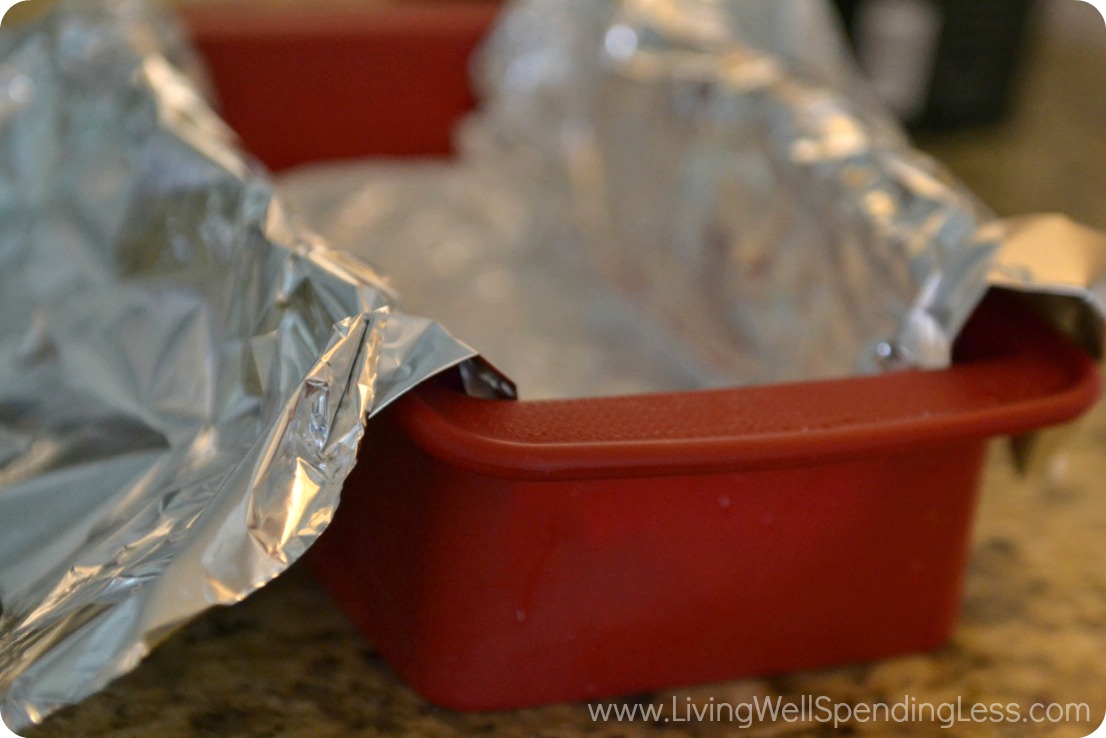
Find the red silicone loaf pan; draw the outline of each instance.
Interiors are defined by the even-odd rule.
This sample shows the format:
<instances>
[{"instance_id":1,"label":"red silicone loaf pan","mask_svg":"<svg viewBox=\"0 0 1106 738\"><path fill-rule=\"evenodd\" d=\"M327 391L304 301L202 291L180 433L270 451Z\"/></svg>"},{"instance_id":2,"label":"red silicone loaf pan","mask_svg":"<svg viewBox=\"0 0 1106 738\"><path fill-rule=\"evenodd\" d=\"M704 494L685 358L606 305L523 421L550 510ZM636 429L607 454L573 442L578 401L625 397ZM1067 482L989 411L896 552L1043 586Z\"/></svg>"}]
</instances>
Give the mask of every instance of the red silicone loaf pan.
<instances>
[{"instance_id":1,"label":"red silicone loaf pan","mask_svg":"<svg viewBox=\"0 0 1106 738\"><path fill-rule=\"evenodd\" d=\"M837 381L679 394L540 402L489 401L465 397L453 376L443 376L406 396L368 425L372 462L356 467L333 525L309 554L315 575L401 676L430 701L457 709L496 709L625 694L872 659L937 647L956 623L986 440L1071 420L1095 402L1100 374L1091 359L1008 294L993 292L978 311L959 342L953 368ZM311 160L380 154L444 154L450 127L471 103L464 62L494 14L493 5L453 4L446 7L381 9L333 15L256 16L252 10L206 11L192 19L229 119L249 147L275 168Z\"/></svg>"}]
</instances>

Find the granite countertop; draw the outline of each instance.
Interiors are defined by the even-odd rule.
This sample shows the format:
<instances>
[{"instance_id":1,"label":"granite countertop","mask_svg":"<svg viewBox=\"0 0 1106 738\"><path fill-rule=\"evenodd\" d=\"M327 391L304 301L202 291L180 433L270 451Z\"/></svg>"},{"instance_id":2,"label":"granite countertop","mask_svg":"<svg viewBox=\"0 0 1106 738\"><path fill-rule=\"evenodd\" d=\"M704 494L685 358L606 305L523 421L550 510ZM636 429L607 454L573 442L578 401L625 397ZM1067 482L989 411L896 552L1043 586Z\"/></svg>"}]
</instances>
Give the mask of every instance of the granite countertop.
<instances>
[{"instance_id":1,"label":"granite countertop","mask_svg":"<svg viewBox=\"0 0 1106 738\"><path fill-rule=\"evenodd\" d=\"M1017 476L1006 443L993 445L980 506L961 622L950 643L935 653L822 671L679 690L677 700L742 702L756 695L823 695L844 703L894 702L909 694L919 701L1016 704L1088 703L1096 725L1106 711L1106 403L1069 436L1067 449L1029 479ZM184 738L192 736L318 738L392 735L603 736L796 735L832 731L828 726L764 724L745 731L728 724L593 723L585 706L560 706L502 714L460 714L434 708L408 690L346 621L301 567L237 607L212 611L169 639L140 667L102 693L49 719L30 735L54 738ZM1101 229L1106 226L1106 51L1045 42L1031 59L1021 104L1012 120L998 128L921 141L1002 214L1056 209ZM966 736L1084 736L1094 727L1090 723L1047 725L960 724L951 734ZM844 734L950 735L935 724L855 724L843 727ZM673 692L640 698L671 704Z\"/></svg>"}]
</instances>

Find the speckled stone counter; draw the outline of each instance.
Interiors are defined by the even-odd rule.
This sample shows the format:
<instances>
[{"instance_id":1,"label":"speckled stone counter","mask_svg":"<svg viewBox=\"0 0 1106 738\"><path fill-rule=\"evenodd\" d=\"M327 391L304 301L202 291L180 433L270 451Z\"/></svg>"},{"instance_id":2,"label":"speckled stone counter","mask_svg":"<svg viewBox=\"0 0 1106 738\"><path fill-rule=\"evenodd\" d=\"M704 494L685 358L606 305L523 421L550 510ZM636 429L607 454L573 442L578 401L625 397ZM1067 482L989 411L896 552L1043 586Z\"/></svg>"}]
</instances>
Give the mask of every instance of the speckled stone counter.
<instances>
[{"instance_id":1,"label":"speckled stone counter","mask_svg":"<svg viewBox=\"0 0 1106 738\"><path fill-rule=\"evenodd\" d=\"M816 695L851 704L893 703L906 697L936 703L1041 705L1087 703L1097 724L1106 712L1106 408L1104 404L1070 436L1068 449L1031 480L1016 476L1005 443L994 446L981 501L961 624L949 645L935 653L813 673L700 687L638 698L661 705L745 701L757 695L779 695L798 702L801 695ZM57 738L186 738L191 736L316 738L397 735L578 736L833 735L832 725L764 723L744 731L735 723L593 722L585 705L563 706L494 715L462 715L431 707L403 686L300 567L240 606L209 613L165 643L141 667L94 698L54 716L30 735ZM1106 48L1080 50L1056 44L1040 49L1032 61L1023 104L1014 120L1001 128L921 143L944 159L1000 213L1059 210L1106 229ZM1092 724L960 724L951 732L933 723L897 724L856 722L841 727L840 734L1003 736L1084 736Z\"/></svg>"}]
</instances>

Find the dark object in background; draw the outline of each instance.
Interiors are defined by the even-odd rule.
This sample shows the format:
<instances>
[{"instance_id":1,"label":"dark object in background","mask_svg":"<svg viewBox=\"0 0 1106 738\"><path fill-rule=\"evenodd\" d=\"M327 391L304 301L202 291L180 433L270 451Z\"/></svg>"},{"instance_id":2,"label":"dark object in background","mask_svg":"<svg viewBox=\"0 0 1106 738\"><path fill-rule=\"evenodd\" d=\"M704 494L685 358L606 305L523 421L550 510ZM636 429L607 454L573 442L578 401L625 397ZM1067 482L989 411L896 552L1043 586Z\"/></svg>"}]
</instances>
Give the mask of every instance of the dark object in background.
<instances>
[{"instance_id":1,"label":"dark object in background","mask_svg":"<svg viewBox=\"0 0 1106 738\"><path fill-rule=\"evenodd\" d=\"M844 18L848 33L861 65L884 101L911 129L934 130L995 122L1005 114L1013 97L1018 68L1026 49L1027 33L1034 0L835 0Z\"/></svg>"}]
</instances>

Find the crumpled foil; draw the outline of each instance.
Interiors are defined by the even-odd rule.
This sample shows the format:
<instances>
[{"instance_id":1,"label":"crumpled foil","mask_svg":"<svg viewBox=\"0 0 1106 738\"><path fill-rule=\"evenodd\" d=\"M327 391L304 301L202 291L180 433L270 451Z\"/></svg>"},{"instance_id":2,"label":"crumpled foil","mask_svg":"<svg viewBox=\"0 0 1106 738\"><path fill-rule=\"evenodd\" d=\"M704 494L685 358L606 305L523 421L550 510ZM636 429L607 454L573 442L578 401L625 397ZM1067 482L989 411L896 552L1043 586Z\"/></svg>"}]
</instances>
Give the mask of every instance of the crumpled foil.
<instances>
[{"instance_id":1,"label":"crumpled foil","mask_svg":"<svg viewBox=\"0 0 1106 738\"><path fill-rule=\"evenodd\" d=\"M515 0L501 18L474 67L481 108L459 130L457 162L370 162L309 167L282 178L282 191L334 245L368 257L398 279L406 304L439 318L514 378L527 399L670 391L866 374L902 367L941 368L949 364L953 340L989 286L1065 295L1040 306L1092 351L1101 351L1106 270L1072 226L1058 232L1048 217L1000 222L938 164L916 150L855 74L834 27L832 7L820 0Z\"/></svg>"},{"instance_id":2,"label":"crumpled foil","mask_svg":"<svg viewBox=\"0 0 1106 738\"><path fill-rule=\"evenodd\" d=\"M821 0L750 2L703 0L519 0L508 7L480 54L474 71L481 107L459 130L459 164L369 165L343 173L331 167L300 172L281 182L298 208L337 245L367 256L397 278L407 303L441 319L517 381L524 398L541 398L729 386L869 374L900 367L940 368L949 364L952 343L987 287L988 268L1003 235L990 213L934 161L912 149L897 125L859 82L834 30L833 9Z\"/></svg>"},{"instance_id":3,"label":"crumpled foil","mask_svg":"<svg viewBox=\"0 0 1106 738\"><path fill-rule=\"evenodd\" d=\"M234 150L231 137L185 72L191 59L166 22L130 0L63 0L55 11L29 26L0 33L0 712L15 730L92 693L139 662L160 639L207 607L237 602L288 568L328 525L362 437L363 419L418 382L473 355L435 323L396 312L392 293L378 275L354 258L334 253L286 215L264 175ZM364 449L360 463L372 463L372 449Z\"/></svg>"}]
</instances>

